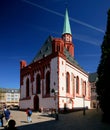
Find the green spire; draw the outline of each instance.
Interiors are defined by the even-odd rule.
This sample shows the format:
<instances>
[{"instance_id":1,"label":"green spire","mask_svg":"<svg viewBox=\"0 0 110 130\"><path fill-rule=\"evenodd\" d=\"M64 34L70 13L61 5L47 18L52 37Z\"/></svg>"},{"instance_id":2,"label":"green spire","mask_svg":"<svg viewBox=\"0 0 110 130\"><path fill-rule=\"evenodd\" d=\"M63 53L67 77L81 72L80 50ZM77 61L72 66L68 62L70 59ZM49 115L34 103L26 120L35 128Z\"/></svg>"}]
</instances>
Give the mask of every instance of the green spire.
<instances>
[{"instance_id":1,"label":"green spire","mask_svg":"<svg viewBox=\"0 0 110 130\"><path fill-rule=\"evenodd\" d=\"M63 34L67 33L71 34L70 22L69 21L68 10L66 9L65 17L64 21Z\"/></svg>"}]
</instances>

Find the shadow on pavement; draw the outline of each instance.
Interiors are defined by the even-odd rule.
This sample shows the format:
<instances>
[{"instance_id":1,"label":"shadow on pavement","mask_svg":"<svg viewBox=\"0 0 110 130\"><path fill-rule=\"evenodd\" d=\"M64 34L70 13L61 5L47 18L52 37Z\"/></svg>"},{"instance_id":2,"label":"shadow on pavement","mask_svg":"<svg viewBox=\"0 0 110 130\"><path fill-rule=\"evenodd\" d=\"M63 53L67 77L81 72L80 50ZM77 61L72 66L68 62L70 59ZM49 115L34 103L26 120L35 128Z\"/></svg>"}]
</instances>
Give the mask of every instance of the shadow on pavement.
<instances>
[{"instance_id":1,"label":"shadow on pavement","mask_svg":"<svg viewBox=\"0 0 110 130\"><path fill-rule=\"evenodd\" d=\"M18 130L53 130L54 129L54 130L58 128L56 127L57 121L53 120L52 121L40 122L39 123L33 123L33 124L31 124L30 123L22 126L19 126L17 127L18 128ZM56 127L56 128L55 127Z\"/></svg>"},{"instance_id":2,"label":"shadow on pavement","mask_svg":"<svg viewBox=\"0 0 110 130\"><path fill-rule=\"evenodd\" d=\"M19 121L22 123L29 123L26 121Z\"/></svg>"}]
</instances>

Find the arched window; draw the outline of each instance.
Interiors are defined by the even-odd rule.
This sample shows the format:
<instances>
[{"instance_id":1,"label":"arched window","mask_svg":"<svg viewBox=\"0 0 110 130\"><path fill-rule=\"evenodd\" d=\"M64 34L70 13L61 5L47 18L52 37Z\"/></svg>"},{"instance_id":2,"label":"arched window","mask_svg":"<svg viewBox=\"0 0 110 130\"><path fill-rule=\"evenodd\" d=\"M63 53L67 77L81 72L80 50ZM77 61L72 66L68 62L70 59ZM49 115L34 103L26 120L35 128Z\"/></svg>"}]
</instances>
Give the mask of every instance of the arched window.
<instances>
[{"instance_id":1,"label":"arched window","mask_svg":"<svg viewBox=\"0 0 110 130\"><path fill-rule=\"evenodd\" d=\"M76 93L79 94L79 77L77 75L76 80Z\"/></svg>"},{"instance_id":2,"label":"arched window","mask_svg":"<svg viewBox=\"0 0 110 130\"><path fill-rule=\"evenodd\" d=\"M68 71L66 74L66 92L69 93L70 91L70 75Z\"/></svg>"},{"instance_id":3,"label":"arched window","mask_svg":"<svg viewBox=\"0 0 110 130\"><path fill-rule=\"evenodd\" d=\"M84 94L86 97L86 82L85 80L83 84L84 86Z\"/></svg>"},{"instance_id":4,"label":"arched window","mask_svg":"<svg viewBox=\"0 0 110 130\"><path fill-rule=\"evenodd\" d=\"M82 95L86 96L86 81L82 80Z\"/></svg>"},{"instance_id":5,"label":"arched window","mask_svg":"<svg viewBox=\"0 0 110 130\"><path fill-rule=\"evenodd\" d=\"M57 50L59 53L60 49L60 45L57 45Z\"/></svg>"},{"instance_id":6,"label":"arched window","mask_svg":"<svg viewBox=\"0 0 110 130\"><path fill-rule=\"evenodd\" d=\"M38 74L36 78L36 93L39 94L41 93L41 91L40 88L41 90L40 83L40 75Z\"/></svg>"},{"instance_id":7,"label":"arched window","mask_svg":"<svg viewBox=\"0 0 110 130\"><path fill-rule=\"evenodd\" d=\"M27 78L26 83L26 97L29 97L29 78Z\"/></svg>"},{"instance_id":8,"label":"arched window","mask_svg":"<svg viewBox=\"0 0 110 130\"><path fill-rule=\"evenodd\" d=\"M75 77L73 73L71 74L72 76L72 85L73 97L75 97Z\"/></svg>"},{"instance_id":9,"label":"arched window","mask_svg":"<svg viewBox=\"0 0 110 130\"><path fill-rule=\"evenodd\" d=\"M50 93L50 73L49 70L46 74L46 95L48 95L49 97Z\"/></svg>"}]
</instances>

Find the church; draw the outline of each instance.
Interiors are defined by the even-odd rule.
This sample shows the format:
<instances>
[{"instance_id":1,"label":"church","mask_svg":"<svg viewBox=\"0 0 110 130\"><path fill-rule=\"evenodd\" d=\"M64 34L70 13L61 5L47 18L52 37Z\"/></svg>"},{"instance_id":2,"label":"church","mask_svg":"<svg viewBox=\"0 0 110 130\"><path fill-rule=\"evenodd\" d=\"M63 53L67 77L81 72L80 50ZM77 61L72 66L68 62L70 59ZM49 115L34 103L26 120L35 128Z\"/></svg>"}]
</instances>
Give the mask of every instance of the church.
<instances>
[{"instance_id":1,"label":"church","mask_svg":"<svg viewBox=\"0 0 110 130\"><path fill-rule=\"evenodd\" d=\"M28 66L25 60L20 61L20 99L19 106L20 104L20 109L24 110L28 108L29 107L33 110L38 111L44 109L56 109L56 106L59 111L65 109L63 108L70 109L81 108L86 107L90 108L91 94L91 90L89 82L89 74L83 70L81 66L79 65L75 59L74 52L74 44L72 41L72 36L70 23L69 19L68 10L66 9L64 20L63 32L60 38L55 38L51 36L48 37L39 51L30 64Z\"/></svg>"}]
</instances>

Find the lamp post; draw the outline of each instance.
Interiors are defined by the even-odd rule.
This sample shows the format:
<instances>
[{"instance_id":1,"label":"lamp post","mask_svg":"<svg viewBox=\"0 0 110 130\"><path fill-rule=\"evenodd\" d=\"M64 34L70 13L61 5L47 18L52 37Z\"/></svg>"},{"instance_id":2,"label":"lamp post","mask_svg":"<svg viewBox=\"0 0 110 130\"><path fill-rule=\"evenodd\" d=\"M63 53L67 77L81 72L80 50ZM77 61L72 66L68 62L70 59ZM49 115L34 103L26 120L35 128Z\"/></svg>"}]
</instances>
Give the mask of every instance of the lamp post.
<instances>
[{"instance_id":1,"label":"lamp post","mask_svg":"<svg viewBox=\"0 0 110 130\"><path fill-rule=\"evenodd\" d=\"M52 89L51 92L54 93L55 105L56 109L55 114L55 119L58 120L59 120L58 109L58 90L56 90Z\"/></svg>"},{"instance_id":2,"label":"lamp post","mask_svg":"<svg viewBox=\"0 0 110 130\"><path fill-rule=\"evenodd\" d=\"M85 95L83 95L83 115L85 115Z\"/></svg>"}]
</instances>

